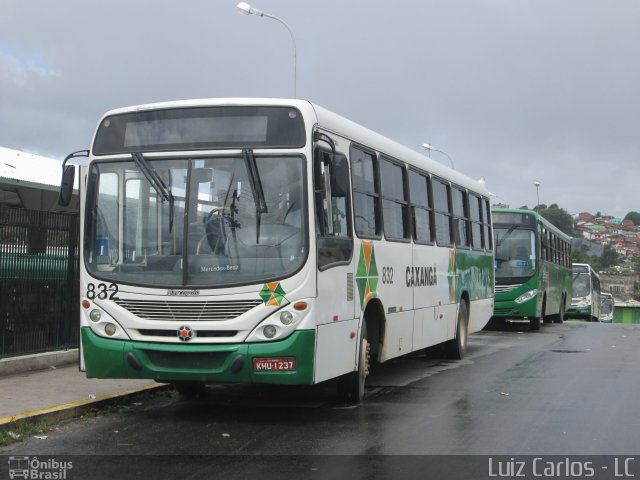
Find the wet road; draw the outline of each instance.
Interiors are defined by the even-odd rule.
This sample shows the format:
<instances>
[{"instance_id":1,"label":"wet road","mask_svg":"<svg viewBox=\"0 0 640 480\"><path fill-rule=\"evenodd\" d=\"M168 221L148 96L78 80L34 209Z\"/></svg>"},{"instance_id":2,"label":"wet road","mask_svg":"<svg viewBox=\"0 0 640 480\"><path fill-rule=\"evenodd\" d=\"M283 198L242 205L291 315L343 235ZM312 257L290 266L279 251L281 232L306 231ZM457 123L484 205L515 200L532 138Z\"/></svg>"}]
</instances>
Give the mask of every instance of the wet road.
<instances>
[{"instance_id":1,"label":"wet road","mask_svg":"<svg viewBox=\"0 0 640 480\"><path fill-rule=\"evenodd\" d=\"M255 386L214 386L200 400L185 400L174 394L157 397L123 411L67 423L45 440L36 439L0 450L5 455L123 454L128 455L229 455L244 459L255 455L431 455L435 454L530 455L579 455L634 454L640 441L640 417L637 412L640 395L640 327L572 322L561 325L543 325L539 332L529 332L526 325L507 326L506 330L481 332L470 337L467 357L461 361L445 361L416 355L395 360L376 367L369 379L365 403L355 406L337 403L333 397L335 385L328 383L306 388ZM184 478L197 478L201 459L195 459L183 470ZM252 458L251 466L260 472L260 461ZM233 457L222 457L226 463L233 462ZM238 470L228 466L227 474Z\"/></svg>"}]
</instances>

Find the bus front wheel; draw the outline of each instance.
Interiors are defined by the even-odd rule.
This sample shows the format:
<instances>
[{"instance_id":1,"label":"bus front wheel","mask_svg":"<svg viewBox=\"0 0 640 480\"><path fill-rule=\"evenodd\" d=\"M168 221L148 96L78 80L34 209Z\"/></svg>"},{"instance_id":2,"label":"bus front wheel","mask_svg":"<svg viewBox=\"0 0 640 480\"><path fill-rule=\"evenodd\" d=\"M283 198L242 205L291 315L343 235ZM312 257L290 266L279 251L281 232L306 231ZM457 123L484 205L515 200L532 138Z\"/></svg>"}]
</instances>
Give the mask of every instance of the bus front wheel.
<instances>
[{"instance_id":1,"label":"bus front wheel","mask_svg":"<svg viewBox=\"0 0 640 480\"><path fill-rule=\"evenodd\" d=\"M357 370L346 374L338 378L337 391L339 399L344 401L357 403L363 400L365 393L365 384L366 378L369 373L370 361L370 345L367 338L367 332L366 323L363 323L360 334L359 352L358 359L358 365Z\"/></svg>"},{"instance_id":2,"label":"bus front wheel","mask_svg":"<svg viewBox=\"0 0 640 480\"><path fill-rule=\"evenodd\" d=\"M532 331L536 331L540 330L541 318L542 317L534 317L530 318L530 330Z\"/></svg>"},{"instance_id":3,"label":"bus front wheel","mask_svg":"<svg viewBox=\"0 0 640 480\"><path fill-rule=\"evenodd\" d=\"M190 382L181 381L177 382L173 382L172 384L174 388L182 397L186 398L195 399L200 398L204 395L205 391L205 385L201 383L195 382Z\"/></svg>"}]
</instances>

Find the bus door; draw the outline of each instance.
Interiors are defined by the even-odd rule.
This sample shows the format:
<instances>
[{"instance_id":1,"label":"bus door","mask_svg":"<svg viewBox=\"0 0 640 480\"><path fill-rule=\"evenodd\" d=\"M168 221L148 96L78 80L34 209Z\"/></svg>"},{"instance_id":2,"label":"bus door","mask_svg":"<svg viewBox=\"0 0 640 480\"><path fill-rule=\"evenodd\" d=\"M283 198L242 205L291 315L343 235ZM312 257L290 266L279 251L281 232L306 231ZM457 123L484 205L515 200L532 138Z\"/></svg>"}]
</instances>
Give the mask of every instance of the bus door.
<instances>
[{"instance_id":1,"label":"bus door","mask_svg":"<svg viewBox=\"0 0 640 480\"><path fill-rule=\"evenodd\" d=\"M324 141L317 144L314 153L314 196L317 251L317 300L315 304L317 328L315 382L335 377L354 370L356 363L356 353L358 326L358 320L355 315L355 293L353 243L348 161L345 155L335 150L335 145L329 136L321 135Z\"/></svg>"}]
</instances>

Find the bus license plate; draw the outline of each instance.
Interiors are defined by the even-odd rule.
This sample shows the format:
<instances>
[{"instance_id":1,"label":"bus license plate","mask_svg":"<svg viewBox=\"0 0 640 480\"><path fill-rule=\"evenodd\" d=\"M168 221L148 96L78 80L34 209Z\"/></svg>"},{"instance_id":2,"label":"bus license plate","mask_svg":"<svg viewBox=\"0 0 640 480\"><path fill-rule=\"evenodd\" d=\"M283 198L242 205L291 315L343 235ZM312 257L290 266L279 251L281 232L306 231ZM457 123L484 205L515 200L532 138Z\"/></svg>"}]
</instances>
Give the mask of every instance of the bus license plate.
<instances>
[{"instance_id":1,"label":"bus license plate","mask_svg":"<svg viewBox=\"0 0 640 480\"><path fill-rule=\"evenodd\" d=\"M253 358L253 365L254 371L280 371L295 370L296 364L295 357L277 357L273 358Z\"/></svg>"}]
</instances>

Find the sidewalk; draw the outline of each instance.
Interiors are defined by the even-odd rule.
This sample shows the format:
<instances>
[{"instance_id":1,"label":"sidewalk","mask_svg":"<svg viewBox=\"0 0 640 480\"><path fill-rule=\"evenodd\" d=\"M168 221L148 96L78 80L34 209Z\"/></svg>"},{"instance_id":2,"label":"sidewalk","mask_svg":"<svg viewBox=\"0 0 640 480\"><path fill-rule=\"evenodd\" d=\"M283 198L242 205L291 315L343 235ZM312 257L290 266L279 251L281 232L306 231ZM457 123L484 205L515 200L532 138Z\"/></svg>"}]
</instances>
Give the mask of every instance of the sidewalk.
<instances>
[{"instance_id":1,"label":"sidewalk","mask_svg":"<svg viewBox=\"0 0 640 480\"><path fill-rule=\"evenodd\" d=\"M68 358L62 365L49 365L47 369L28 371L0 376L0 428L20 421L39 420L56 420L76 416L88 408L126 396L152 389L167 388L163 385L149 380L114 380L86 379L84 372L79 372L76 359L70 363ZM19 367L12 370L20 370Z\"/></svg>"}]
</instances>

